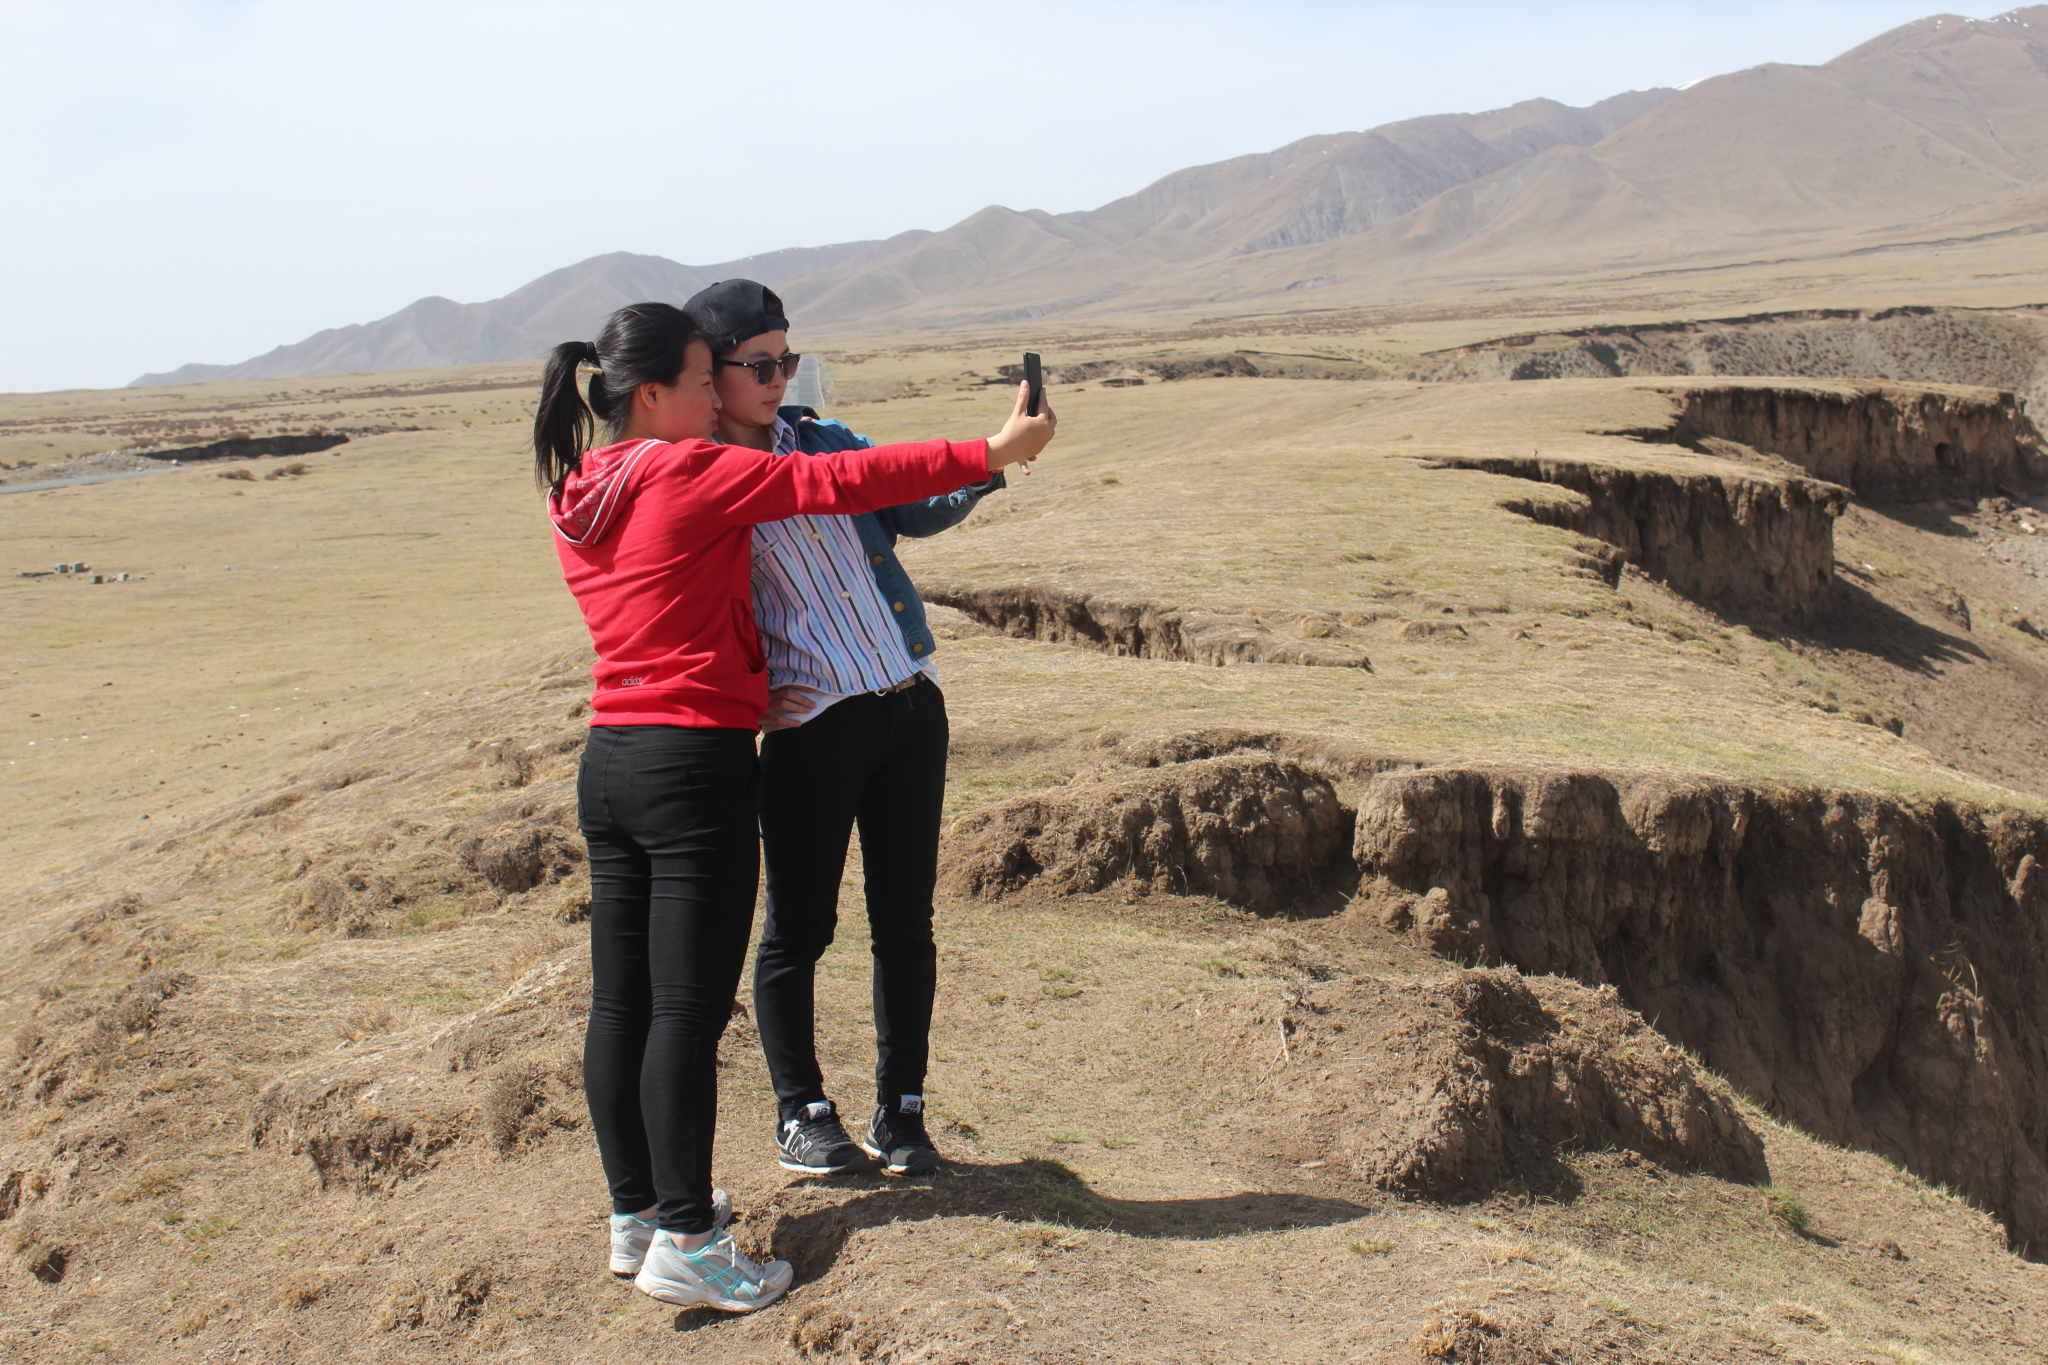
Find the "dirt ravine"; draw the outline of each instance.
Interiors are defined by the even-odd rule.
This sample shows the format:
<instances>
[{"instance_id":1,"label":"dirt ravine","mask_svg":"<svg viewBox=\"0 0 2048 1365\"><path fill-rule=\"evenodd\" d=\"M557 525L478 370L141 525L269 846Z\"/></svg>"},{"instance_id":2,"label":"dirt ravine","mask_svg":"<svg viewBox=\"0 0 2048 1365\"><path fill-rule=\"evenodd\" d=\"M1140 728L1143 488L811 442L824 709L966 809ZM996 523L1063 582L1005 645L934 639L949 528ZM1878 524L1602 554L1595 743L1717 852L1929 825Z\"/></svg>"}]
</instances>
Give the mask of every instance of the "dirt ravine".
<instances>
[{"instance_id":1,"label":"dirt ravine","mask_svg":"<svg viewBox=\"0 0 2048 1365\"><path fill-rule=\"evenodd\" d=\"M1623 563L1633 564L1695 601L1740 612L1761 611L1803 621L1826 609L1831 599L1834 558L1832 524L1846 506L1846 493L1832 484L1801 478L1756 478L1724 473L1669 473L1537 458L1444 460L1445 467L1467 468L1564 487L1581 496L1573 501L1516 499L1502 505L1535 521L1587 535L1613 547L1609 583L1616 581Z\"/></svg>"},{"instance_id":2,"label":"dirt ravine","mask_svg":"<svg viewBox=\"0 0 2048 1365\"><path fill-rule=\"evenodd\" d=\"M1242 1006L1215 1027L1257 1048L1277 1032L1289 1042L1282 1055L1324 1069L1324 1083L1249 1102L1234 1126L1288 1165L1324 1162L1375 1188L1437 1198L1475 1198L1520 1175L1541 1177L1557 1146L1625 1149L1679 1169L1705 1170L1740 1184L1761 1184L1770 1176L1763 1148L1724 1080L1706 1075L1620 1000L1614 986L1591 988L1554 976L1525 976L1511 969L1465 970L1419 981L1395 982L1359 977L1315 981L1317 963L1309 961L1305 979L1277 1003ZM1398 1064L1356 1042L1360 1026L1397 1018ZM1266 942L1284 949L1291 937L1275 933Z\"/></svg>"},{"instance_id":3,"label":"dirt ravine","mask_svg":"<svg viewBox=\"0 0 2048 1365\"><path fill-rule=\"evenodd\" d=\"M1938 384L1977 385L2019 393L2039 417L2048 397L2048 309L1971 310L1915 306L1878 311L1810 310L1720 319L1585 328L1544 335L1511 336L1421 356L1407 377L1442 382L1662 375L1728 375L1879 379Z\"/></svg>"},{"instance_id":4,"label":"dirt ravine","mask_svg":"<svg viewBox=\"0 0 2048 1365\"><path fill-rule=\"evenodd\" d=\"M1788 460L1816 478L1844 486L1865 502L1892 503L1980 497L2048 486L2048 453L2037 430L2012 393L1981 389L1935 389L1885 385L1772 387L1745 384L1692 386L1681 390L1682 411L1671 438L1682 443L1700 436L1714 437Z\"/></svg>"},{"instance_id":5,"label":"dirt ravine","mask_svg":"<svg viewBox=\"0 0 2048 1365\"><path fill-rule=\"evenodd\" d=\"M2048 447L2013 395L1995 390L1870 384L1768 384L1732 381L1661 389L1673 402L1668 426L1615 433L1705 456L1697 471L1650 469L1539 457L1439 457L1434 463L1549 484L1579 495L1572 499L1510 499L1501 504L1520 515L1594 538L1611 548L1610 574L1630 563L1698 603L1729 613L1812 623L1836 605L1834 524L1852 500L1888 505L2003 496L2019 498L2048 485Z\"/></svg>"},{"instance_id":6,"label":"dirt ravine","mask_svg":"<svg viewBox=\"0 0 2048 1365\"><path fill-rule=\"evenodd\" d=\"M992 897L1035 881L1058 893L1097 891L1121 878L1136 878L1171 892L1207 893L1269 912L1310 897L1343 878L1349 821L1329 780L1292 762L1263 755L1230 755L1114 774L1067 789L1008 801L954 823L944 879L955 894Z\"/></svg>"},{"instance_id":7,"label":"dirt ravine","mask_svg":"<svg viewBox=\"0 0 2048 1365\"><path fill-rule=\"evenodd\" d=\"M1879 1152L1997 1212L2018 1247L2048 1248L2048 1003L2039 989L2048 960L2048 819L2020 812L1857 793L1588 772L1448 767L1374 776L1358 808L1354 852L1362 877L1360 903L1441 954L1612 985L1659 1029L1784 1117L1828 1140Z\"/></svg>"},{"instance_id":8,"label":"dirt ravine","mask_svg":"<svg viewBox=\"0 0 2048 1365\"><path fill-rule=\"evenodd\" d=\"M1257 662L1371 669L1363 649L1341 638L1347 624L1338 613L1286 613L1284 619L1267 619L1261 615L1123 602L1046 585L984 588L930 579L919 586L924 599L954 608L1013 637L1090 646L1115 655L1218 665Z\"/></svg>"}]
</instances>

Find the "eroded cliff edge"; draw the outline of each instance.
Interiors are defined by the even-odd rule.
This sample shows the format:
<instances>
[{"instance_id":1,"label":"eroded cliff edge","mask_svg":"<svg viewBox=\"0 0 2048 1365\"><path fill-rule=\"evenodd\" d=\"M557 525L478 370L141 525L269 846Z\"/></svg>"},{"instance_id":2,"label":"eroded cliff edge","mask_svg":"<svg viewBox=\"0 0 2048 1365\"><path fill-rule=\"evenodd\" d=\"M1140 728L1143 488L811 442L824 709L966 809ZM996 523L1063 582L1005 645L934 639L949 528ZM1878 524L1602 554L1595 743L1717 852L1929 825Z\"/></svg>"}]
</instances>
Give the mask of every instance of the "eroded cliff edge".
<instances>
[{"instance_id":1,"label":"eroded cliff edge","mask_svg":"<svg viewBox=\"0 0 2048 1365\"><path fill-rule=\"evenodd\" d=\"M1784 1117L1829 1141L1876 1151L1998 1213L2019 1248L2048 1248L2048 999L2048 817L1937 800L1639 775L1465 767L1378 774L1358 807L1354 848L1362 906L1446 956L1613 985L1658 1028Z\"/></svg>"},{"instance_id":2,"label":"eroded cliff edge","mask_svg":"<svg viewBox=\"0 0 2048 1365\"><path fill-rule=\"evenodd\" d=\"M1651 1025L1781 1117L1830 1142L1880 1153L1924 1179L1950 1186L2003 1221L2016 1248L2039 1258L2048 1248L2048 925L2048 815L1954 801L1676 775L1454 764L1412 767L1327 737L1215 731L1158 746L1123 746L1100 772L1079 775L1065 787L1003 802L954 823L947 840L942 883L955 894L995 899L1033 888L1057 896L1105 890L1210 894L1263 913L1324 914L1350 871L1359 879L1343 915L1372 918L1441 958L1610 987ZM1343 806L1335 784L1356 784L1358 807Z\"/></svg>"},{"instance_id":3,"label":"eroded cliff edge","mask_svg":"<svg viewBox=\"0 0 2048 1365\"><path fill-rule=\"evenodd\" d=\"M1727 613L1811 622L1834 606L1835 521L1852 500L1881 505L2006 495L2016 497L2048 485L2048 448L2015 395L1997 390L1867 383L1711 382L1653 389L1670 401L1669 420L1660 426L1601 433L1678 449L1657 467L1544 457L1438 457L1434 463L1548 484L1576 495L1568 499L1509 498L1502 506L1537 521L1588 536L1611 548L1613 570L1631 564L1694 601Z\"/></svg>"},{"instance_id":4,"label":"eroded cliff edge","mask_svg":"<svg viewBox=\"0 0 2048 1365\"><path fill-rule=\"evenodd\" d=\"M2017 393L2038 412L2048 399L2048 310L2038 306L1989 310L1911 306L1872 312L1857 310L1806 310L1731 318L1618 325L1505 337L1420 356L1408 376L1432 382L1472 382L1637 376L1760 376L1875 379L1917 383L1983 386Z\"/></svg>"},{"instance_id":5,"label":"eroded cliff edge","mask_svg":"<svg viewBox=\"0 0 2048 1365\"><path fill-rule=\"evenodd\" d=\"M1742 614L1758 612L1806 620L1824 611L1831 601L1834 567L1833 523L1848 503L1845 489L1809 478L1752 477L1724 471L1689 473L1643 470L1562 460L1504 457L1443 460L1443 465L1551 484L1579 495L1572 500L1508 499L1501 506L1538 522L1585 535L1609 547L1609 583L1617 582L1622 565L1632 564L1692 600Z\"/></svg>"}]
</instances>

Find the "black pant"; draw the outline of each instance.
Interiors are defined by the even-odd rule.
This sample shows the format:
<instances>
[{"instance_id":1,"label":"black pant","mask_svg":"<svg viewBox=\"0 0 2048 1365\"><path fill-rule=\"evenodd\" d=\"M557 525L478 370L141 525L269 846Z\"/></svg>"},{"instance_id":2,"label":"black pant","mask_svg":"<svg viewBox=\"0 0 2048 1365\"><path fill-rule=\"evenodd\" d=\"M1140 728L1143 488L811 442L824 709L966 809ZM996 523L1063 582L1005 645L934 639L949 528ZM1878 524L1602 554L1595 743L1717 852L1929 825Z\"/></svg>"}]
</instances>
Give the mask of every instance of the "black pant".
<instances>
[{"instance_id":1,"label":"black pant","mask_svg":"<svg viewBox=\"0 0 2048 1365\"><path fill-rule=\"evenodd\" d=\"M578 776L579 820L590 853L593 990L583 1061L586 1095L615 1212L635 1213L657 1204L659 1226L676 1233L702 1233L713 1226L711 1162L716 1113L716 1049L732 1011L751 928L759 867L756 821L760 769L751 730L651 726L593 727Z\"/></svg>"},{"instance_id":2,"label":"black pant","mask_svg":"<svg viewBox=\"0 0 2048 1365\"><path fill-rule=\"evenodd\" d=\"M838 892L851 828L859 824L873 961L873 998L878 1050L877 1085L879 1095L922 1094L928 1060L930 1026L936 979L932 905L949 730L942 692L927 678L922 679L901 692L850 696L799 727L770 732L763 739L761 824L768 888L766 919L755 967L755 1016L783 1117L809 1103L826 1097L815 1050L814 967L834 936Z\"/></svg>"}]
</instances>

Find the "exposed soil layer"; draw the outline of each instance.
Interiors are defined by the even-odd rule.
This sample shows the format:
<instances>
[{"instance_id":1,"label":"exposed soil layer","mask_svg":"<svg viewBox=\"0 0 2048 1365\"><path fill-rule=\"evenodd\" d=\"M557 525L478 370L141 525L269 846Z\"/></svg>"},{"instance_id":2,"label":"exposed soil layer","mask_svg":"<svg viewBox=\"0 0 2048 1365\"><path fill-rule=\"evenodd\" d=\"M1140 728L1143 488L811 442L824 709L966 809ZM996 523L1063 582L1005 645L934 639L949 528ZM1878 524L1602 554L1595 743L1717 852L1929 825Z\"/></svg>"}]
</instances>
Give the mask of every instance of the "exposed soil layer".
<instances>
[{"instance_id":1,"label":"exposed soil layer","mask_svg":"<svg viewBox=\"0 0 2048 1365\"><path fill-rule=\"evenodd\" d=\"M350 437L343 432L300 435L280 435L257 437L234 437L198 446L154 448L147 453L154 459L188 461L307 454L328 450L348 442Z\"/></svg>"},{"instance_id":2,"label":"exposed soil layer","mask_svg":"<svg viewBox=\"0 0 2048 1365\"><path fill-rule=\"evenodd\" d=\"M1198 378L1235 377L1360 380L1381 378L1382 370L1370 364L1340 356L1240 350L1211 355L1161 354L1089 361L1047 368L1046 379L1061 386L1098 383L1113 387ZM1001 379L1014 383L1025 378L1021 364L997 367Z\"/></svg>"},{"instance_id":3,"label":"exposed soil layer","mask_svg":"<svg viewBox=\"0 0 2048 1365\"><path fill-rule=\"evenodd\" d=\"M1008 801L954 822L941 880L955 894L990 897L1036 882L1057 893L1098 891L1121 878L1179 893L1210 894L1254 909L1273 910L1310 897L1344 879L1350 823L1329 780L1288 761L1260 754L1190 760L1138 773L1118 772L1077 780L1071 787Z\"/></svg>"},{"instance_id":4,"label":"exposed soil layer","mask_svg":"<svg viewBox=\"0 0 2048 1365\"><path fill-rule=\"evenodd\" d=\"M2048 1002L2039 990L2048 962L2048 819L2019 812L1837 792L1595 773L1442 768L1374 777L1358 809L1355 846L1363 902L1440 953L1612 985L1659 1028L1789 1120L1829 1140L1877 1151L1999 1213L2018 1246L2048 1247Z\"/></svg>"},{"instance_id":5,"label":"exposed soil layer","mask_svg":"<svg viewBox=\"0 0 2048 1365\"><path fill-rule=\"evenodd\" d=\"M1828 604L1834 561L1832 524L1847 503L1841 488L1804 478L1762 478L1723 473L1683 474L1536 458L1445 459L1442 465L1553 484L1580 495L1575 500L1515 499L1502 504L1523 516L1595 538L1614 548L1609 582L1624 563L1633 564L1692 599L1740 612L1760 610L1799 619L1809 618Z\"/></svg>"},{"instance_id":6,"label":"exposed soil layer","mask_svg":"<svg viewBox=\"0 0 2048 1365\"><path fill-rule=\"evenodd\" d=\"M1687 445L1701 436L1715 437L1790 461L1814 477L1846 487L1865 502L1892 503L2008 495L2048 485L2048 453L2037 430L2010 392L1876 386L1839 389L1805 386L1712 385L1679 389L1683 409L1668 439Z\"/></svg>"},{"instance_id":7,"label":"exposed soil layer","mask_svg":"<svg viewBox=\"0 0 2048 1365\"><path fill-rule=\"evenodd\" d=\"M1726 384L1671 389L1674 415L1666 427L1616 433L1713 457L1721 466L1696 473L1638 469L1536 457L1442 458L1437 463L1551 484L1580 495L1574 499L1512 499L1502 505L1524 516L1595 538L1613 549L1610 570L1630 563L1695 601L1735 615L1759 613L1809 624L1836 606L1834 523L1853 497L1872 503L1922 503L1942 499L2024 495L2023 491L2048 485L2048 453L2038 432L2010 393L1905 387ZM1766 467L1755 475L1728 472L1729 460Z\"/></svg>"},{"instance_id":8,"label":"exposed soil layer","mask_svg":"<svg viewBox=\"0 0 2048 1365\"><path fill-rule=\"evenodd\" d=\"M1486 381L1634 375L1724 375L1886 379L1924 383L1979 385L2019 393L2038 411L2048 399L2048 310L2029 308L1990 311L1909 307L1880 311L1818 310L1696 321L1599 327L1547 334L1514 336L1423 355L1407 376L1430 381Z\"/></svg>"},{"instance_id":9,"label":"exposed soil layer","mask_svg":"<svg viewBox=\"0 0 2048 1365\"><path fill-rule=\"evenodd\" d=\"M1262 615L1114 601L1106 597L1041 585L987 588L929 580L919 586L925 599L955 608L1011 637L1086 645L1117 655L1219 665L1258 662L1371 669L1364 650L1339 638L1345 627L1336 613L1287 613Z\"/></svg>"},{"instance_id":10,"label":"exposed soil layer","mask_svg":"<svg viewBox=\"0 0 2048 1365\"><path fill-rule=\"evenodd\" d=\"M1320 1076L1315 1086L1293 1086L1240 1126L1262 1125L1271 1155L1291 1165L1327 1163L1379 1189L1443 1198L1473 1197L1518 1174L1540 1184L1557 1147L1627 1149L1676 1168L1705 1170L1747 1184L1769 1178L1762 1144L1744 1121L1726 1083L1704 1077L1608 986L1593 988L1555 977L1526 977L1509 970L1469 970L1415 982L1364 978L1302 983L1275 1003L1230 1021L1248 1053L1235 1067L1256 1073L1297 1057ZM1359 1026L1398 1020L1384 1038L1361 1038Z\"/></svg>"}]
</instances>

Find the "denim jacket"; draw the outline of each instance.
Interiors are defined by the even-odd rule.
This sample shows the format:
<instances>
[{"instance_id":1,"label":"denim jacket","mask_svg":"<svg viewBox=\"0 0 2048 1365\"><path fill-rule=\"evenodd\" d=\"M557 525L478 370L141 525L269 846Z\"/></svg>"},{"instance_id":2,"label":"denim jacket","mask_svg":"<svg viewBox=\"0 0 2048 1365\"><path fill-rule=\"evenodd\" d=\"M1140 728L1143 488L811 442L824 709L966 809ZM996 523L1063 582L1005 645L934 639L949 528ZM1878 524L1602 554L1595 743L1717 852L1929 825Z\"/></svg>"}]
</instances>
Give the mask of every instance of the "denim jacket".
<instances>
[{"instance_id":1,"label":"denim jacket","mask_svg":"<svg viewBox=\"0 0 2048 1365\"><path fill-rule=\"evenodd\" d=\"M912 657L923 661L935 651L935 641L927 624L924 606L894 550L899 536L926 537L940 533L964 521L984 495L1007 486L1003 472L997 471L986 481L964 486L945 495L853 516L855 527L878 587L887 602L903 602L904 609L894 615ZM811 452L869 448L874 443L835 420L823 419L810 407L789 406L779 409L779 416L796 431L800 450Z\"/></svg>"}]
</instances>

